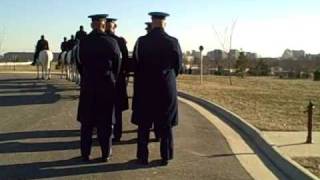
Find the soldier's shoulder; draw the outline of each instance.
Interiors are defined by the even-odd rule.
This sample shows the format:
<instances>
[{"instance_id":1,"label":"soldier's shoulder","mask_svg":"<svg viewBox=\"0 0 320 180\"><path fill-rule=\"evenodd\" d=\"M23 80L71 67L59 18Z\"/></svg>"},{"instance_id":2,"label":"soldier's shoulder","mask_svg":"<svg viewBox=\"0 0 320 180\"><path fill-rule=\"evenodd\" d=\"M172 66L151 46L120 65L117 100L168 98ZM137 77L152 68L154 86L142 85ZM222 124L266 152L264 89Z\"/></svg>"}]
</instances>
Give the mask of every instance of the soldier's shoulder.
<instances>
[{"instance_id":1,"label":"soldier's shoulder","mask_svg":"<svg viewBox=\"0 0 320 180\"><path fill-rule=\"evenodd\" d=\"M118 43L116 39L110 36L106 35L106 36L101 37L108 43L114 46L117 45L118 45Z\"/></svg>"},{"instance_id":2,"label":"soldier's shoulder","mask_svg":"<svg viewBox=\"0 0 320 180\"><path fill-rule=\"evenodd\" d=\"M167 34L168 39L169 39L174 42L178 42L178 39L174 37Z\"/></svg>"},{"instance_id":3,"label":"soldier's shoulder","mask_svg":"<svg viewBox=\"0 0 320 180\"><path fill-rule=\"evenodd\" d=\"M127 44L127 40L123 37L119 37L119 40L125 44Z\"/></svg>"},{"instance_id":4,"label":"soldier's shoulder","mask_svg":"<svg viewBox=\"0 0 320 180\"><path fill-rule=\"evenodd\" d=\"M151 38L147 35L143 35L145 36L141 36L136 40L139 41L144 41L149 38Z\"/></svg>"},{"instance_id":5,"label":"soldier's shoulder","mask_svg":"<svg viewBox=\"0 0 320 180\"><path fill-rule=\"evenodd\" d=\"M113 36L106 35L101 37L104 39L110 41L115 42L117 38L114 36Z\"/></svg>"},{"instance_id":6,"label":"soldier's shoulder","mask_svg":"<svg viewBox=\"0 0 320 180\"><path fill-rule=\"evenodd\" d=\"M82 45L84 43L86 43L94 38L95 37L91 34L93 33L89 33L87 36L83 37L83 39L81 41ZM67 40L67 42L68 42L68 41Z\"/></svg>"}]
</instances>

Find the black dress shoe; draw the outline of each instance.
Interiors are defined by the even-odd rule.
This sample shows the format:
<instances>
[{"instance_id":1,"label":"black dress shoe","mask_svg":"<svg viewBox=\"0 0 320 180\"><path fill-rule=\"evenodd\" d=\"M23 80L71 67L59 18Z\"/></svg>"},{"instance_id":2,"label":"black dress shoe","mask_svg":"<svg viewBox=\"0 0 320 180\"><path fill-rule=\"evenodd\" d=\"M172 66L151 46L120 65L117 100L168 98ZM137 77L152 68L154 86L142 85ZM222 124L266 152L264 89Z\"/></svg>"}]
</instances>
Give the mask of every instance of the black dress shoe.
<instances>
[{"instance_id":1,"label":"black dress shoe","mask_svg":"<svg viewBox=\"0 0 320 180\"><path fill-rule=\"evenodd\" d=\"M168 165L168 160L164 159L161 160L161 165L164 166Z\"/></svg>"},{"instance_id":2,"label":"black dress shoe","mask_svg":"<svg viewBox=\"0 0 320 180\"><path fill-rule=\"evenodd\" d=\"M148 165L149 163L147 159L137 159L137 163L141 165Z\"/></svg>"},{"instance_id":3,"label":"black dress shoe","mask_svg":"<svg viewBox=\"0 0 320 180\"><path fill-rule=\"evenodd\" d=\"M108 162L110 159L110 157L102 156L101 159L102 162Z\"/></svg>"},{"instance_id":4,"label":"black dress shoe","mask_svg":"<svg viewBox=\"0 0 320 180\"><path fill-rule=\"evenodd\" d=\"M82 161L85 162L89 162L90 158L89 160L89 156L82 156Z\"/></svg>"}]
</instances>

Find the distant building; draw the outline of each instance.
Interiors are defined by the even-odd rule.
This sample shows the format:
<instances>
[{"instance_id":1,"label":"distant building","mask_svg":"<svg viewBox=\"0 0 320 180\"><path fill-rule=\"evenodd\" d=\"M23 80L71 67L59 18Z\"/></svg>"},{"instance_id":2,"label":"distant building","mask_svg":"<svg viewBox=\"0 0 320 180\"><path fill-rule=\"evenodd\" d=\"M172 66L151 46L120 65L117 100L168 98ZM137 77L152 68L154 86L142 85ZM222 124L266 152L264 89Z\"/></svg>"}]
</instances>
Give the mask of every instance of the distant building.
<instances>
[{"instance_id":1,"label":"distant building","mask_svg":"<svg viewBox=\"0 0 320 180\"><path fill-rule=\"evenodd\" d=\"M233 60L237 60L238 59L240 55L240 51L236 49L231 49L228 54L230 59Z\"/></svg>"},{"instance_id":2,"label":"distant building","mask_svg":"<svg viewBox=\"0 0 320 180\"><path fill-rule=\"evenodd\" d=\"M207 55L208 59L211 60L219 61L227 58L227 53L222 50L219 49L215 49L215 50L208 52Z\"/></svg>"},{"instance_id":3,"label":"distant building","mask_svg":"<svg viewBox=\"0 0 320 180\"><path fill-rule=\"evenodd\" d=\"M271 67L270 70L270 75L277 75L283 72L284 72L283 68L279 66L273 66L275 67Z\"/></svg>"},{"instance_id":4,"label":"distant building","mask_svg":"<svg viewBox=\"0 0 320 180\"><path fill-rule=\"evenodd\" d=\"M245 52L245 57L246 55L247 59L252 60L257 59L257 55L258 57L257 53L247 52Z\"/></svg>"},{"instance_id":5,"label":"distant building","mask_svg":"<svg viewBox=\"0 0 320 180\"><path fill-rule=\"evenodd\" d=\"M7 52L9 53L5 53L3 58L2 61L18 61L16 60L21 61L32 61L34 57L34 53L32 52ZM53 53L54 57L54 59L58 59L58 57L59 53Z\"/></svg>"},{"instance_id":6,"label":"distant building","mask_svg":"<svg viewBox=\"0 0 320 180\"><path fill-rule=\"evenodd\" d=\"M186 54L184 54L183 57L184 63L187 64L192 64L195 58L194 57L194 56Z\"/></svg>"},{"instance_id":7,"label":"distant building","mask_svg":"<svg viewBox=\"0 0 320 180\"><path fill-rule=\"evenodd\" d=\"M240 55L240 51L236 49L231 49L228 54L224 51L219 49L214 49L216 50L210 51L207 54L207 55L210 60L214 60L218 61L220 60L227 59L234 60L234 61L238 59ZM249 60L253 60L258 58L258 57L257 53L249 52L244 52L244 54Z\"/></svg>"},{"instance_id":8,"label":"distant building","mask_svg":"<svg viewBox=\"0 0 320 180\"><path fill-rule=\"evenodd\" d=\"M294 50L286 49L283 54L281 59L290 59L297 60L304 59L305 57L305 51L303 50Z\"/></svg>"},{"instance_id":9,"label":"distant building","mask_svg":"<svg viewBox=\"0 0 320 180\"><path fill-rule=\"evenodd\" d=\"M7 52L9 53L5 53L4 56L4 60L9 61L14 61L20 59L18 60L32 61L33 59L34 53L28 52Z\"/></svg>"},{"instance_id":10,"label":"distant building","mask_svg":"<svg viewBox=\"0 0 320 180\"><path fill-rule=\"evenodd\" d=\"M305 57L306 60L316 60L320 59L320 54L306 54Z\"/></svg>"},{"instance_id":11,"label":"distant building","mask_svg":"<svg viewBox=\"0 0 320 180\"><path fill-rule=\"evenodd\" d=\"M198 51L192 50L191 55L192 56L196 59L200 59L201 54L200 51Z\"/></svg>"}]
</instances>

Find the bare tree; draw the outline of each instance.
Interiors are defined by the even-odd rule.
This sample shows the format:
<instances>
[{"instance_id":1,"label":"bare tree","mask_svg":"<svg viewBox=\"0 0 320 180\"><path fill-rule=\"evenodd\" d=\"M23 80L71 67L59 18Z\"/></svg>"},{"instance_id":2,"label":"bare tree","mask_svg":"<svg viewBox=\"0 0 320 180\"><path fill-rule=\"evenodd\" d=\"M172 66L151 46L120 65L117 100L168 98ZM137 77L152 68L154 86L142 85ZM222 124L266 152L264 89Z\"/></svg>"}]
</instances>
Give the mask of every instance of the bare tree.
<instances>
[{"instance_id":1,"label":"bare tree","mask_svg":"<svg viewBox=\"0 0 320 180\"><path fill-rule=\"evenodd\" d=\"M6 34L5 27L3 27L0 32L0 54L4 53L2 52L3 48L3 45L5 40Z\"/></svg>"},{"instance_id":2,"label":"bare tree","mask_svg":"<svg viewBox=\"0 0 320 180\"><path fill-rule=\"evenodd\" d=\"M0 54L4 53L2 52L3 48L3 45L5 40L6 34L5 27L2 27L0 33Z\"/></svg>"},{"instance_id":3,"label":"bare tree","mask_svg":"<svg viewBox=\"0 0 320 180\"><path fill-rule=\"evenodd\" d=\"M213 28L213 29L222 49L229 55L227 57L228 61L228 66L229 72L228 77L229 75L229 82L231 86L232 84L231 67L231 63L232 59L230 57L230 50L232 49L233 37L233 36L237 21L237 17L233 22L231 26L230 32L228 25L225 29L225 31L223 35L221 35L216 29L214 25Z\"/></svg>"}]
</instances>

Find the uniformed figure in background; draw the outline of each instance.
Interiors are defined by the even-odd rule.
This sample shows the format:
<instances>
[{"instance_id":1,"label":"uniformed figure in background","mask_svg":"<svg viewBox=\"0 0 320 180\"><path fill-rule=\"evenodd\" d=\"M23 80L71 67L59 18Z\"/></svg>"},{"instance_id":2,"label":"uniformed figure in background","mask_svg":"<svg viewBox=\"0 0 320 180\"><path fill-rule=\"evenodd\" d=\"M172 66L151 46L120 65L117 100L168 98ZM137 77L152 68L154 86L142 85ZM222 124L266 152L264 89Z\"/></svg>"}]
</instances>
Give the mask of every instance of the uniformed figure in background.
<instances>
[{"instance_id":1,"label":"uniformed figure in background","mask_svg":"<svg viewBox=\"0 0 320 180\"><path fill-rule=\"evenodd\" d=\"M59 55L58 59L60 60L61 58L62 52L67 51L68 50L68 46L67 39L65 36L64 39L60 46L61 52Z\"/></svg>"},{"instance_id":2,"label":"uniformed figure in background","mask_svg":"<svg viewBox=\"0 0 320 180\"><path fill-rule=\"evenodd\" d=\"M71 35L70 41L69 39L67 42L67 47L68 51L72 50L75 45L77 44L77 40L75 39L74 35Z\"/></svg>"},{"instance_id":3,"label":"uniformed figure in background","mask_svg":"<svg viewBox=\"0 0 320 180\"><path fill-rule=\"evenodd\" d=\"M91 150L93 129L97 127L97 133L99 142L101 149L103 161L108 161L111 151L112 141L111 137L112 133L112 125L114 121L115 87L116 80L120 71L121 61L120 57L121 53L117 43L114 39L105 35L106 20L107 14L102 14L89 16L92 20L91 26L94 30L80 42L78 52L79 62L78 66L80 66L81 72L80 95L77 120L81 122L81 154L84 161L88 161Z\"/></svg>"},{"instance_id":4,"label":"uniformed figure in background","mask_svg":"<svg viewBox=\"0 0 320 180\"><path fill-rule=\"evenodd\" d=\"M81 41L83 39L87 36L87 34L84 30L83 26L81 24L80 29L80 30L76 32L76 36L75 37L77 41Z\"/></svg>"},{"instance_id":5,"label":"uniformed figure in background","mask_svg":"<svg viewBox=\"0 0 320 180\"><path fill-rule=\"evenodd\" d=\"M63 42L62 42L60 47L62 52L67 51L68 48L67 37L64 37L64 38Z\"/></svg>"},{"instance_id":6,"label":"uniformed figure in background","mask_svg":"<svg viewBox=\"0 0 320 180\"><path fill-rule=\"evenodd\" d=\"M36 65L35 64L40 52L43 50L49 50L49 45L47 39L46 41L44 35L42 35L40 41L39 39L36 45L36 47L34 57L32 65Z\"/></svg>"},{"instance_id":7,"label":"uniformed figure in background","mask_svg":"<svg viewBox=\"0 0 320 180\"><path fill-rule=\"evenodd\" d=\"M160 147L162 162L161 160L162 165L167 165L169 160L173 159L173 138L172 127L178 125L178 107L176 83L176 77L178 76L182 63L182 53L177 39L168 35L165 31L165 18L169 15L165 13L155 12L148 14L152 16L152 31L146 35L139 38L136 43L134 53L134 57L137 64L137 68L135 74L132 121L138 124L138 142L137 157L140 163L144 164L148 164L148 146L150 129L155 122L155 127L159 128L160 134Z\"/></svg>"},{"instance_id":8,"label":"uniformed figure in background","mask_svg":"<svg viewBox=\"0 0 320 180\"><path fill-rule=\"evenodd\" d=\"M115 112L116 122L114 126L113 133L114 139L113 137L113 142L119 142L122 136L122 112L128 109L129 107L127 90L126 75L126 63L128 59L128 50L126 44L126 40L123 38L116 35L115 36L115 31L117 27L116 20L118 19L111 18L107 18L106 29L106 34L116 40L119 46L121 52L122 58L122 63L118 79L117 78L116 89L116 94L117 92L116 101Z\"/></svg>"},{"instance_id":9,"label":"uniformed figure in background","mask_svg":"<svg viewBox=\"0 0 320 180\"><path fill-rule=\"evenodd\" d=\"M152 24L153 23L149 22L144 23L146 24L146 28L145 29L147 32L147 34L151 32L152 28Z\"/></svg>"},{"instance_id":10,"label":"uniformed figure in background","mask_svg":"<svg viewBox=\"0 0 320 180\"><path fill-rule=\"evenodd\" d=\"M156 139L156 141L160 141L160 135L159 128L155 127L155 125L153 125L154 129L152 130L154 130L154 134ZM147 32L147 34L151 32L152 28L152 24L153 23L149 22L144 23L146 24L146 28L145 29Z\"/></svg>"}]
</instances>

